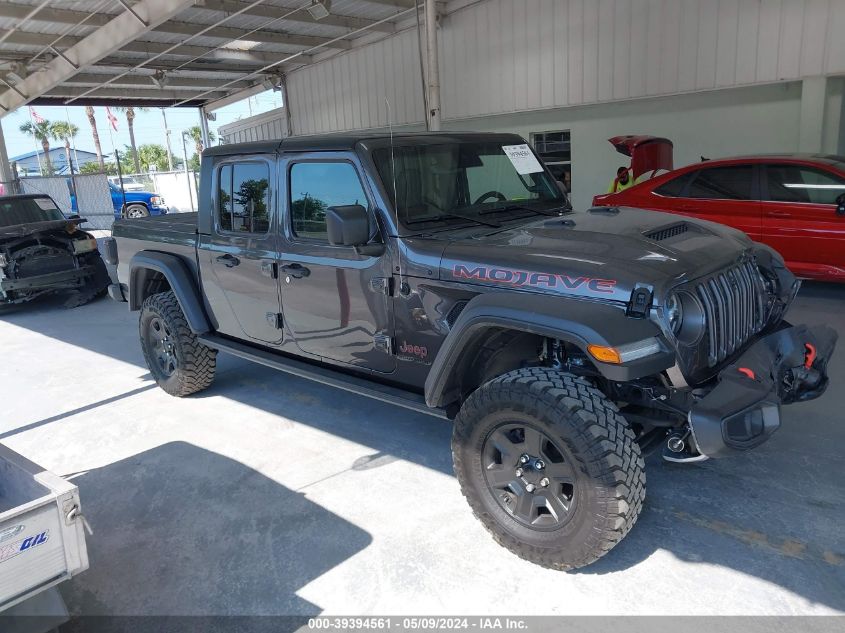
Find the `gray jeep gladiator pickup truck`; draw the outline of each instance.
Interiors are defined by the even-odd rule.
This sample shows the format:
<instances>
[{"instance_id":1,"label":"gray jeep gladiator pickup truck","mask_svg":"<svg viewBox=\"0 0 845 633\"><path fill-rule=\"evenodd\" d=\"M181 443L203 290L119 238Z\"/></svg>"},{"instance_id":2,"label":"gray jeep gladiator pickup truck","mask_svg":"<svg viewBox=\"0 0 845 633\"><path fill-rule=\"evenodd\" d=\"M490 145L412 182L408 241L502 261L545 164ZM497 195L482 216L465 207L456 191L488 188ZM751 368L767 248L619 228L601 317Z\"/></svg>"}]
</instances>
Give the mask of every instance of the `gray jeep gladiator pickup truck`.
<instances>
[{"instance_id":1,"label":"gray jeep gladiator pickup truck","mask_svg":"<svg viewBox=\"0 0 845 633\"><path fill-rule=\"evenodd\" d=\"M198 213L116 221L106 257L118 266L119 281L108 292L140 313L140 343L151 373L166 392L183 397L211 386L218 350L397 405L454 420L452 451L458 481L473 511L500 544L534 563L563 570L589 565L621 540L636 521L645 497L644 453L660 447L666 459L683 462L737 453L761 445L780 425L780 405L819 397L827 386L826 366L837 337L829 327L791 326L782 319L800 286L777 253L729 227L631 208L598 208L574 214L552 176L521 137L513 134L435 134L308 137L215 147L203 152Z\"/></svg>"}]
</instances>

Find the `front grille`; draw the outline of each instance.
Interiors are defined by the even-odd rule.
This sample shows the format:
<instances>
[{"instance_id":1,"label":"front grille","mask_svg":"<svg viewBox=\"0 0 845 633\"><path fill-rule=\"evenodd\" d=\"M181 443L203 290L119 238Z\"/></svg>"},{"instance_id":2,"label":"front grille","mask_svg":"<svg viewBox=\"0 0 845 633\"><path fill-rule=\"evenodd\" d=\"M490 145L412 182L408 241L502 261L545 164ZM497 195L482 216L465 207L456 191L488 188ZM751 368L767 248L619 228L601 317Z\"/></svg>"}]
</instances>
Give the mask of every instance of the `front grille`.
<instances>
[{"instance_id":1,"label":"front grille","mask_svg":"<svg viewBox=\"0 0 845 633\"><path fill-rule=\"evenodd\" d=\"M684 233L689 230L689 225L685 222L684 222L650 232L645 234L645 238L655 241L660 241L668 239Z\"/></svg>"},{"instance_id":2,"label":"front grille","mask_svg":"<svg viewBox=\"0 0 845 633\"><path fill-rule=\"evenodd\" d=\"M703 305L706 318L708 346L708 365L712 367L721 362L743 346L751 337L759 332L765 325L767 305L763 283L755 264L751 261L746 261L738 265L722 271L696 285L696 292Z\"/></svg>"}]
</instances>

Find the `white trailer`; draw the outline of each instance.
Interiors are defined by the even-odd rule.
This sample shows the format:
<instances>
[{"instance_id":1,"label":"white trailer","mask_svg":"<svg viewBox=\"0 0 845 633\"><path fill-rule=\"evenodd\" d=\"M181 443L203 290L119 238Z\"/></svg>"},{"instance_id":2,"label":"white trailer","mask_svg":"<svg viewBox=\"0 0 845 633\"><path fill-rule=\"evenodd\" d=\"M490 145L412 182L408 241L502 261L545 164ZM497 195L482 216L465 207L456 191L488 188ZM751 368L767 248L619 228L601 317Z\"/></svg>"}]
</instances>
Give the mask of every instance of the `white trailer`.
<instances>
[{"instance_id":1,"label":"white trailer","mask_svg":"<svg viewBox=\"0 0 845 633\"><path fill-rule=\"evenodd\" d=\"M19 610L27 600L88 568L88 558L84 531L85 521L82 515L78 489L75 485L47 471L0 444L0 613Z\"/></svg>"}]
</instances>

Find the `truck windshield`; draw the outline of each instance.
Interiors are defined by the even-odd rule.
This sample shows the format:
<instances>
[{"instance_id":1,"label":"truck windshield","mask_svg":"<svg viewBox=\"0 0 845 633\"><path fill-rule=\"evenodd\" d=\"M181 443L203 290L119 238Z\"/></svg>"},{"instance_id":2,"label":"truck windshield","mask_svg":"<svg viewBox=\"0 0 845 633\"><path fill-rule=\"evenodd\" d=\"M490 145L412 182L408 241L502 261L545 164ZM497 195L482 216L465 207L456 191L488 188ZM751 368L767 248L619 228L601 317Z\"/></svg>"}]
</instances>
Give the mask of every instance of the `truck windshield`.
<instances>
[{"instance_id":1,"label":"truck windshield","mask_svg":"<svg viewBox=\"0 0 845 633\"><path fill-rule=\"evenodd\" d=\"M61 220L66 219L51 199L46 198L22 198L0 199L0 226L13 226L38 222Z\"/></svg>"},{"instance_id":2,"label":"truck windshield","mask_svg":"<svg viewBox=\"0 0 845 633\"><path fill-rule=\"evenodd\" d=\"M503 145L492 143L466 142L399 146L378 149L373 152L373 159L384 187L403 225L413 229L426 228L435 223L465 223L469 220L482 224L508 219L508 215L522 217L562 210L568 205L568 201L527 145Z\"/></svg>"}]
</instances>

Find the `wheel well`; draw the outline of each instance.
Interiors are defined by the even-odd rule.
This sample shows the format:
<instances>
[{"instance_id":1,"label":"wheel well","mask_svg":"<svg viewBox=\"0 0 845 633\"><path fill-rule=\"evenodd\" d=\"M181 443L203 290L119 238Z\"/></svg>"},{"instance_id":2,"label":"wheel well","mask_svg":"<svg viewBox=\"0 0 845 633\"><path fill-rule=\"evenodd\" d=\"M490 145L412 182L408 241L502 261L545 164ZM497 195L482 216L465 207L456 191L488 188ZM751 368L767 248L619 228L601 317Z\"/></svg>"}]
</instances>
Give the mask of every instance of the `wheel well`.
<instances>
[{"instance_id":1,"label":"wheel well","mask_svg":"<svg viewBox=\"0 0 845 633\"><path fill-rule=\"evenodd\" d=\"M473 391L486 382L495 377L530 364L538 364L545 341L544 337L530 333L514 331L504 328L486 329L480 336L475 336L462 351L460 360L453 370L450 393L454 390L454 396L462 402Z\"/></svg>"},{"instance_id":2,"label":"wheel well","mask_svg":"<svg viewBox=\"0 0 845 633\"><path fill-rule=\"evenodd\" d=\"M599 373L584 351L573 343L546 337L542 335L500 327L491 327L477 332L461 351L459 360L453 368L443 394L442 402L452 406L464 401L470 394L486 382L511 371L530 366L546 366L559 367L577 375L595 376Z\"/></svg>"},{"instance_id":3,"label":"wheel well","mask_svg":"<svg viewBox=\"0 0 845 633\"><path fill-rule=\"evenodd\" d=\"M125 216L126 211L128 207L135 206L135 205L144 207L149 212L149 207L145 202L141 201L134 201L132 202L127 202L123 204L122 209L122 214Z\"/></svg>"},{"instance_id":4,"label":"wheel well","mask_svg":"<svg viewBox=\"0 0 845 633\"><path fill-rule=\"evenodd\" d=\"M148 268L138 268L133 271L133 278L131 286L131 309L138 309L146 298L150 296L171 290L171 285L165 275L159 271Z\"/></svg>"}]
</instances>

